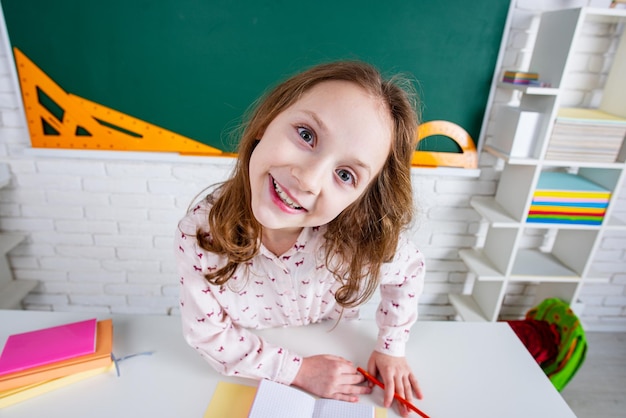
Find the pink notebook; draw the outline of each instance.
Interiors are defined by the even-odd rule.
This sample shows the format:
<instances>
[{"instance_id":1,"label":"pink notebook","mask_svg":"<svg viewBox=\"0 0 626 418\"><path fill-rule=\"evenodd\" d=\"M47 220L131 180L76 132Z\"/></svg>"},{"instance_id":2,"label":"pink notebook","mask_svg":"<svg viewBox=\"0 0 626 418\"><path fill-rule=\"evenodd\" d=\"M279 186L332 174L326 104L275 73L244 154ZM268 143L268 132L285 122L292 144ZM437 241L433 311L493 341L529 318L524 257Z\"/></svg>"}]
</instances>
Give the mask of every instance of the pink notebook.
<instances>
[{"instance_id":1,"label":"pink notebook","mask_svg":"<svg viewBox=\"0 0 626 418\"><path fill-rule=\"evenodd\" d=\"M96 329L97 319L93 318L88 320L17 334L9 336L0 356L0 375L11 373L91 353L95 352L96 338Z\"/></svg>"}]
</instances>

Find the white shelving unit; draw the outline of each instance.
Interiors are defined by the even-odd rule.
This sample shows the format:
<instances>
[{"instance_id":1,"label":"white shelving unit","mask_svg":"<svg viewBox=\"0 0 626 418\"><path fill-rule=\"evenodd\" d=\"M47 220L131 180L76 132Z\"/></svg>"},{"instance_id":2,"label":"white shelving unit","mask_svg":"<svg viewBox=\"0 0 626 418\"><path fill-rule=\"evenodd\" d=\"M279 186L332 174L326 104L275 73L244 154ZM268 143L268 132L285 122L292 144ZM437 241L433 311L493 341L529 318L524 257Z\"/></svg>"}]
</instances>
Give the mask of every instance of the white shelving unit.
<instances>
[{"instance_id":1,"label":"white shelving unit","mask_svg":"<svg viewBox=\"0 0 626 418\"><path fill-rule=\"evenodd\" d=\"M615 197L625 180L626 144L612 162L556 161L545 158L554 124L565 89L563 81L574 71L574 56L579 53L587 25L599 25L620 35L619 46L608 46L606 52L613 57L598 109L626 119L626 31L622 30L626 22L626 9L608 9L580 8L547 12L542 15L529 67L530 71L538 72L541 81L549 83L550 87L527 87L499 82L497 87L518 90L520 95L519 109L540 115L532 137L523 139L532 143L526 155L511 155L518 126L505 126L495 132L502 136L485 144L486 151L503 160L504 164L495 197L474 197L470 205L489 223L484 242L481 247L461 251L460 256L475 277L470 294L449 294L452 303L460 317L467 321L493 321L501 319L501 309L508 287L525 283L536 283L535 304L548 297L558 297L571 304L576 303L582 284L589 281L609 279L591 270L591 264L603 233L611 229L626 229L626 223L612 215ZM601 225L548 224L527 223L526 219L539 178L544 171L567 171L589 180L612 192L605 216ZM501 147L508 142L510 148Z\"/></svg>"},{"instance_id":2,"label":"white shelving unit","mask_svg":"<svg viewBox=\"0 0 626 418\"><path fill-rule=\"evenodd\" d=\"M6 233L4 232L0 234L0 309L20 309L22 300L27 294L37 286L38 282L34 280L14 280L12 274L6 255L9 252L18 245L25 239L25 235L16 233ZM0 187L4 187L10 183L10 173L6 164L0 164Z\"/></svg>"}]
</instances>

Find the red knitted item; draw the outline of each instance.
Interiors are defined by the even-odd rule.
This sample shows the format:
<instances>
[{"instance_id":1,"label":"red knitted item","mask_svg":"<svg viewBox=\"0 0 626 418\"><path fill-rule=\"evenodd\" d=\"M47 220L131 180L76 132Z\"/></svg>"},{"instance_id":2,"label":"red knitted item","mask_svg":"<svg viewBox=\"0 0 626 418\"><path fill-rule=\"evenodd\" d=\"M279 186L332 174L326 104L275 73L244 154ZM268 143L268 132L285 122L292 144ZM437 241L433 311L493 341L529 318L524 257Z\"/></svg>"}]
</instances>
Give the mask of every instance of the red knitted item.
<instances>
[{"instance_id":1,"label":"red knitted item","mask_svg":"<svg viewBox=\"0 0 626 418\"><path fill-rule=\"evenodd\" d=\"M559 348L560 336L555 324L551 324L546 321L530 319L521 320L507 321L513 330L539 365L553 361L557 357Z\"/></svg>"}]
</instances>

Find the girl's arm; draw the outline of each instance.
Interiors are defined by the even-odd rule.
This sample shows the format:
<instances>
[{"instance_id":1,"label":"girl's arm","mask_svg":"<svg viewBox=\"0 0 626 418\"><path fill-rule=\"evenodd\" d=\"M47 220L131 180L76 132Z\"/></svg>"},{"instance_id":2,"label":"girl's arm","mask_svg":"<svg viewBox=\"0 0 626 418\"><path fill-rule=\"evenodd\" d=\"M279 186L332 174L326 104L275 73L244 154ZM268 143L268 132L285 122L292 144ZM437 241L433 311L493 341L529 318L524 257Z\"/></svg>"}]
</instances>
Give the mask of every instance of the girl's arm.
<instances>
[{"instance_id":1,"label":"girl's arm","mask_svg":"<svg viewBox=\"0 0 626 418\"><path fill-rule=\"evenodd\" d=\"M405 344L408 339L411 327L417 319L418 299L423 289L425 271L424 257L406 237L401 237L397 253L393 260L381 269L381 300L376 316L379 332L377 344L368 362L368 372L374 375L380 375L385 385L384 404L387 408L392 404L394 391L398 393L410 401L415 396L420 400L422 395L417 382L405 358ZM402 416L408 416L408 410L403 405L399 405L399 411Z\"/></svg>"},{"instance_id":2,"label":"girl's arm","mask_svg":"<svg viewBox=\"0 0 626 418\"><path fill-rule=\"evenodd\" d=\"M235 324L231 315L237 315L219 304L212 292L219 292L219 286L210 285L203 276L207 265L207 253L198 251L195 236L187 235L177 232L175 243L175 251L178 267L180 286L180 309L184 336L189 345L195 349L211 366L224 375L235 375L243 377L259 379L265 378L285 384L291 384L302 363L302 358L282 347L271 344L246 329Z\"/></svg>"},{"instance_id":3,"label":"girl's arm","mask_svg":"<svg viewBox=\"0 0 626 418\"><path fill-rule=\"evenodd\" d=\"M381 299L376 315L376 319L379 329L376 351L385 354L398 357L404 356L406 342L409 337L410 329L417 319L418 313L418 300L423 290L425 270L423 254L404 236L402 236L394 259L381 267L381 283L380 287Z\"/></svg>"}]
</instances>

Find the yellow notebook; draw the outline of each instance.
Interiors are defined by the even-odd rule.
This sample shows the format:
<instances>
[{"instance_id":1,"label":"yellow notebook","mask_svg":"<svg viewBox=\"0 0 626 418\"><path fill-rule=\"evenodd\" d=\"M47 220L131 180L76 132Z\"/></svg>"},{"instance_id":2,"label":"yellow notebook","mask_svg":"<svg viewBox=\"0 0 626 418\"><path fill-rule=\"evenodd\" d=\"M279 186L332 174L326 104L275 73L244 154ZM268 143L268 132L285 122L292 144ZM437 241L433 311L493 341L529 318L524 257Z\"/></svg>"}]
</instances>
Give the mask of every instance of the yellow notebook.
<instances>
[{"instance_id":1,"label":"yellow notebook","mask_svg":"<svg viewBox=\"0 0 626 418\"><path fill-rule=\"evenodd\" d=\"M598 109L578 108L560 108L557 116L559 120L583 123L609 123L622 124L626 125L626 119L622 117L604 112Z\"/></svg>"},{"instance_id":2,"label":"yellow notebook","mask_svg":"<svg viewBox=\"0 0 626 418\"><path fill-rule=\"evenodd\" d=\"M32 384L27 386L0 392L0 409L37 396L91 377L100 374L110 371L114 367L112 362L107 366L81 372L41 383Z\"/></svg>"}]
</instances>

